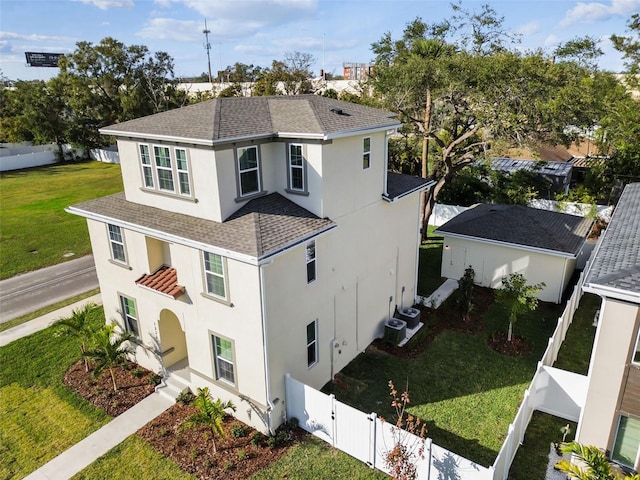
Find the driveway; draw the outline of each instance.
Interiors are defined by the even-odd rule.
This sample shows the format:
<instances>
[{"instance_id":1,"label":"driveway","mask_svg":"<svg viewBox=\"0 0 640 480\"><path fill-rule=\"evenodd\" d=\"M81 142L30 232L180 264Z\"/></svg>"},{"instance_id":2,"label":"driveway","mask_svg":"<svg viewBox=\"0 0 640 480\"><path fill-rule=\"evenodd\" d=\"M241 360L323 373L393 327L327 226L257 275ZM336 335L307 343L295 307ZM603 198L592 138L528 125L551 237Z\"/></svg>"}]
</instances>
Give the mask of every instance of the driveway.
<instances>
[{"instance_id":1,"label":"driveway","mask_svg":"<svg viewBox=\"0 0 640 480\"><path fill-rule=\"evenodd\" d=\"M4 322L99 287L93 257L90 255L24 274L0 281L0 323Z\"/></svg>"}]
</instances>

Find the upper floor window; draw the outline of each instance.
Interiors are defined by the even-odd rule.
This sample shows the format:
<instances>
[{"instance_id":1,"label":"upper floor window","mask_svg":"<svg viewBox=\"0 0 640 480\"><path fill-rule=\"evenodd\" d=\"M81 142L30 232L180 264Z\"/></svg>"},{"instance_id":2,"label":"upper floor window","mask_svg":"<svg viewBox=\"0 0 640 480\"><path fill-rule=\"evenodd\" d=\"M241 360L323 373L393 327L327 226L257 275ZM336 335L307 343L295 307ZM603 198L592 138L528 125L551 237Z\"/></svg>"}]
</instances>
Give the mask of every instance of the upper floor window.
<instances>
[{"instance_id":1,"label":"upper floor window","mask_svg":"<svg viewBox=\"0 0 640 480\"><path fill-rule=\"evenodd\" d=\"M155 146L154 151L158 183L160 190L175 192L174 185L172 165L169 147L161 147Z\"/></svg>"},{"instance_id":2,"label":"upper floor window","mask_svg":"<svg viewBox=\"0 0 640 480\"><path fill-rule=\"evenodd\" d=\"M317 330L317 320L315 320L308 324L306 328L307 352L307 363L309 368L316 364L318 360L318 353Z\"/></svg>"},{"instance_id":3,"label":"upper floor window","mask_svg":"<svg viewBox=\"0 0 640 480\"><path fill-rule=\"evenodd\" d=\"M307 279L308 284L316 280L316 248L315 241L312 241L306 244L306 257Z\"/></svg>"},{"instance_id":4,"label":"upper floor window","mask_svg":"<svg viewBox=\"0 0 640 480\"><path fill-rule=\"evenodd\" d=\"M176 163L178 175L178 182L180 194L185 195L190 195L190 190L189 175L187 159L186 154L186 150L177 148L175 150Z\"/></svg>"},{"instance_id":5,"label":"upper floor window","mask_svg":"<svg viewBox=\"0 0 640 480\"><path fill-rule=\"evenodd\" d=\"M289 189L296 191L305 191L304 167L303 146L299 144L289 144Z\"/></svg>"},{"instance_id":6,"label":"upper floor window","mask_svg":"<svg viewBox=\"0 0 640 480\"><path fill-rule=\"evenodd\" d=\"M140 336L137 311L134 299L132 299L122 295L120 295L120 302L122 310L122 314L125 326L125 330L130 333L139 338Z\"/></svg>"},{"instance_id":7,"label":"upper floor window","mask_svg":"<svg viewBox=\"0 0 640 480\"><path fill-rule=\"evenodd\" d=\"M145 187L150 188L154 188L153 170L152 168L150 155L149 146L144 144L140 144L139 147L143 174L143 178Z\"/></svg>"},{"instance_id":8,"label":"upper floor window","mask_svg":"<svg viewBox=\"0 0 640 480\"><path fill-rule=\"evenodd\" d=\"M366 136L363 140L363 169L366 169L370 167L371 147L371 138Z\"/></svg>"},{"instance_id":9,"label":"upper floor window","mask_svg":"<svg viewBox=\"0 0 640 480\"><path fill-rule=\"evenodd\" d=\"M240 197L247 196L261 191L258 152L257 146L251 146L249 147L238 148L237 152L238 158L238 169L239 181Z\"/></svg>"},{"instance_id":10,"label":"upper floor window","mask_svg":"<svg viewBox=\"0 0 640 480\"><path fill-rule=\"evenodd\" d=\"M126 264L126 254L124 240L121 227L114 225L108 224L108 229L110 245L111 254L112 260L113 260L119 263Z\"/></svg>"},{"instance_id":11,"label":"upper floor window","mask_svg":"<svg viewBox=\"0 0 640 480\"><path fill-rule=\"evenodd\" d=\"M203 252L205 279L206 293L224 299L226 298L225 271L224 259L219 255L207 252Z\"/></svg>"}]
</instances>

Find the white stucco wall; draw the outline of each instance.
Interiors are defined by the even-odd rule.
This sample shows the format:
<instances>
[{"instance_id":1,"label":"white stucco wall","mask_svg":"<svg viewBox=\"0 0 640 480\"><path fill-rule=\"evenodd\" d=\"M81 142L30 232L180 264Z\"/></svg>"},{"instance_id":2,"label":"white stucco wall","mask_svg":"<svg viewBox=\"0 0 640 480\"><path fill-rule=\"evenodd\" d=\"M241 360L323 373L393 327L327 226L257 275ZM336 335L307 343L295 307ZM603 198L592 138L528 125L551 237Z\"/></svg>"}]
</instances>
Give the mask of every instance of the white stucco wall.
<instances>
[{"instance_id":1,"label":"white stucco wall","mask_svg":"<svg viewBox=\"0 0 640 480\"><path fill-rule=\"evenodd\" d=\"M475 269L475 280L478 285L493 288L500 288L502 277L514 273L520 273L525 276L529 284L545 283L546 287L537 295L540 300L557 303L561 301L562 293L571 278L575 265L575 259L569 259L553 255L521 249L452 237L445 234L441 268L441 275L449 278L458 279L462 277L465 269L470 265Z\"/></svg>"},{"instance_id":2,"label":"white stucco wall","mask_svg":"<svg viewBox=\"0 0 640 480\"><path fill-rule=\"evenodd\" d=\"M609 299L604 299L601 308L600 318L592 353L588 376L589 385L586 400L576 434L576 439L581 443L607 449L612 449L618 418L618 406L620 401L621 389L625 382L627 370L635 346L640 320L640 309L638 305L629 304ZM636 470L640 467L636 464Z\"/></svg>"}]
</instances>

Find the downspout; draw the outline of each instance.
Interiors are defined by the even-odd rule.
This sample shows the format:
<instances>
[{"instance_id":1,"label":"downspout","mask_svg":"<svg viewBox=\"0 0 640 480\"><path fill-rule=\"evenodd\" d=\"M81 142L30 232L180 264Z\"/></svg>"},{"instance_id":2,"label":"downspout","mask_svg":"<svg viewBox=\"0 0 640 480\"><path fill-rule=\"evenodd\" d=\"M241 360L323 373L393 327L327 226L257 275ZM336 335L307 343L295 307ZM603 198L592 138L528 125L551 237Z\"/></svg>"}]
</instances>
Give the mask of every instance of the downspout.
<instances>
[{"instance_id":1,"label":"downspout","mask_svg":"<svg viewBox=\"0 0 640 480\"><path fill-rule=\"evenodd\" d=\"M387 189L388 164L388 149L389 133L385 132L384 155L384 161L383 184L383 197L387 197L388 194Z\"/></svg>"},{"instance_id":2,"label":"downspout","mask_svg":"<svg viewBox=\"0 0 640 480\"><path fill-rule=\"evenodd\" d=\"M268 406L267 412L267 425L271 435L275 435L275 431L272 427L272 414L275 408L275 406L271 399L271 394L269 372L270 372L269 365L268 341L267 328L267 318L264 285L264 267L273 263L273 259L265 263L259 265L259 277L260 285L262 324L263 347L264 361L266 396L266 402Z\"/></svg>"},{"instance_id":3,"label":"downspout","mask_svg":"<svg viewBox=\"0 0 640 480\"><path fill-rule=\"evenodd\" d=\"M417 239L416 254L414 282L414 297L412 307L414 303L415 304L420 303L418 297L418 283L419 267L420 252L421 240L420 227L418 227L418 231L416 237ZM422 193L418 198L418 212L417 216L419 224L421 223L420 217L422 204Z\"/></svg>"},{"instance_id":4,"label":"downspout","mask_svg":"<svg viewBox=\"0 0 640 480\"><path fill-rule=\"evenodd\" d=\"M562 298L565 286L564 285L567 269L567 263L568 259L566 258L565 257L564 262L562 276L561 281L561 285L559 291L558 302L556 303L561 304L562 300Z\"/></svg>"}]
</instances>

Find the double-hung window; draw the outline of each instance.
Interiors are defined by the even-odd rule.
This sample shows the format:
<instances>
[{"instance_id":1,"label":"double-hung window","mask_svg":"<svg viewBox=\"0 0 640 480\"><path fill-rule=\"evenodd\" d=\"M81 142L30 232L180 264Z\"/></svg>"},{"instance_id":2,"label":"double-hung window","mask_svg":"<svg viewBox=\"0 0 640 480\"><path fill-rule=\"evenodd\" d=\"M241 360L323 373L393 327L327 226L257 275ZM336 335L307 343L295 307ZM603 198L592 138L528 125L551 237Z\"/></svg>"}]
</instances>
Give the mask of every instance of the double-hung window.
<instances>
[{"instance_id":1,"label":"double-hung window","mask_svg":"<svg viewBox=\"0 0 640 480\"><path fill-rule=\"evenodd\" d=\"M128 332L139 338L139 331L138 318L136 306L134 300L125 296L120 295L120 301L124 323L125 329Z\"/></svg>"},{"instance_id":2,"label":"double-hung window","mask_svg":"<svg viewBox=\"0 0 640 480\"><path fill-rule=\"evenodd\" d=\"M213 343L215 364L216 378L221 381L235 386L234 346L233 341L214 335L212 337Z\"/></svg>"},{"instance_id":3,"label":"double-hung window","mask_svg":"<svg viewBox=\"0 0 640 480\"><path fill-rule=\"evenodd\" d=\"M172 165L170 153L170 149L168 147L154 146L154 152L156 167L159 189L164 191L175 192Z\"/></svg>"},{"instance_id":4,"label":"double-hung window","mask_svg":"<svg viewBox=\"0 0 640 480\"><path fill-rule=\"evenodd\" d=\"M145 144L139 144L140 155L143 175L144 186L148 188L154 188L153 170L151 160L149 146Z\"/></svg>"},{"instance_id":5,"label":"double-hung window","mask_svg":"<svg viewBox=\"0 0 640 480\"><path fill-rule=\"evenodd\" d=\"M206 293L226 300L225 273L225 267L223 258L219 255L207 252L203 252L204 268L206 289Z\"/></svg>"},{"instance_id":6,"label":"double-hung window","mask_svg":"<svg viewBox=\"0 0 640 480\"><path fill-rule=\"evenodd\" d=\"M611 455L612 460L625 466L633 468L638 458L640 443L640 420L623 415L620 415L616 435Z\"/></svg>"},{"instance_id":7,"label":"double-hung window","mask_svg":"<svg viewBox=\"0 0 640 480\"><path fill-rule=\"evenodd\" d=\"M363 169L367 169L370 167L371 149L371 138L366 136L363 140Z\"/></svg>"},{"instance_id":8,"label":"double-hung window","mask_svg":"<svg viewBox=\"0 0 640 480\"><path fill-rule=\"evenodd\" d=\"M187 157L186 150L184 149L177 148L173 151L175 151L176 164L178 177L179 193L183 195L190 195L190 190L189 175Z\"/></svg>"},{"instance_id":9,"label":"double-hung window","mask_svg":"<svg viewBox=\"0 0 640 480\"><path fill-rule=\"evenodd\" d=\"M307 243L305 252L306 256L307 283L315 282L316 276L316 249L315 240L314 240Z\"/></svg>"},{"instance_id":10,"label":"double-hung window","mask_svg":"<svg viewBox=\"0 0 640 480\"><path fill-rule=\"evenodd\" d=\"M108 229L110 245L112 260L119 263L126 264L126 253L125 248L124 239L121 227L114 225L108 224Z\"/></svg>"},{"instance_id":11,"label":"double-hung window","mask_svg":"<svg viewBox=\"0 0 640 480\"><path fill-rule=\"evenodd\" d=\"M238 167L239 183L240 197L242 197L261 192L258 152L257 146L251 146L249 147L238 148L237 152L238 160Z\"/></svg>"},{"instance_id":12,"label":"double-hung window","mask_svg":"<svg viewBox=\"0 0 640 480\"><path fill-rule=\"evenodd\" d=\"M304 176L304 167L303 146L299 144L289 144L289 189L295 191L305 191Z\"/></svg>"},{"instance_id":13,"label":"double-hung window","mask_svg":"<svg viewBox=\"0 0 640 480\"><path fill-rule=\"evenodd\" d=\"M307 355L307 363L309 368L316 364L318 361L317 323L317 320L315 320L306 326L306 337L307 345L306 343Z\"/></svg>"}]
</instances>

